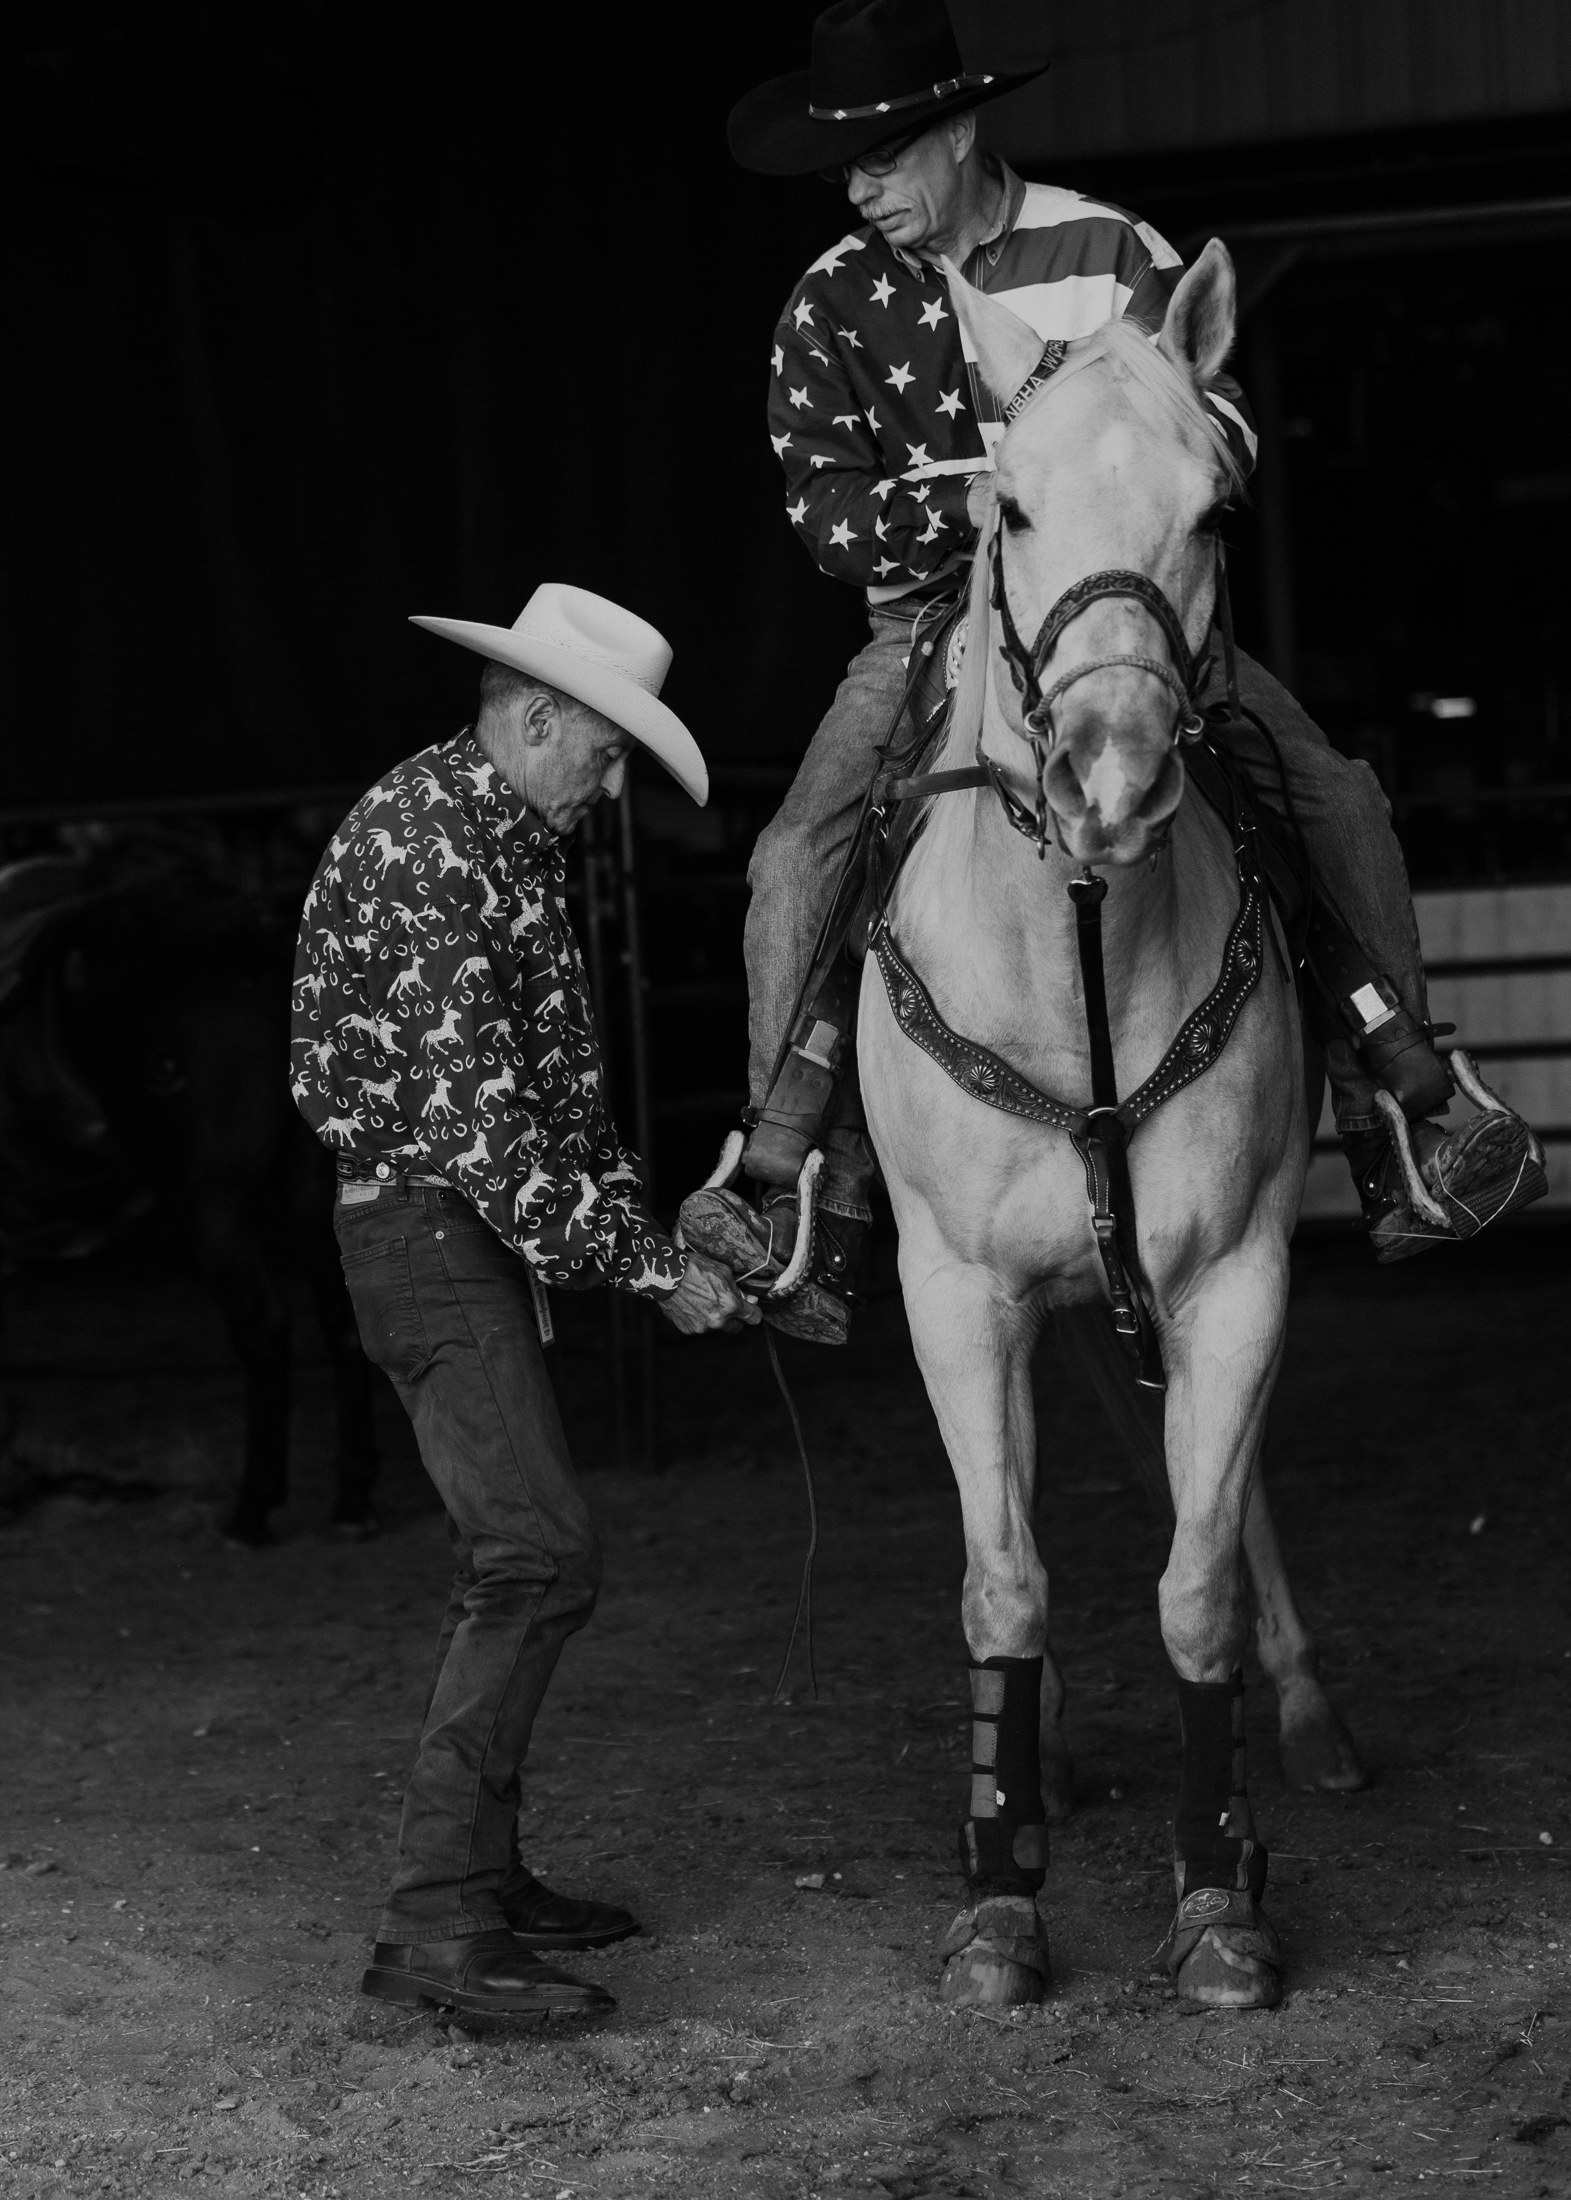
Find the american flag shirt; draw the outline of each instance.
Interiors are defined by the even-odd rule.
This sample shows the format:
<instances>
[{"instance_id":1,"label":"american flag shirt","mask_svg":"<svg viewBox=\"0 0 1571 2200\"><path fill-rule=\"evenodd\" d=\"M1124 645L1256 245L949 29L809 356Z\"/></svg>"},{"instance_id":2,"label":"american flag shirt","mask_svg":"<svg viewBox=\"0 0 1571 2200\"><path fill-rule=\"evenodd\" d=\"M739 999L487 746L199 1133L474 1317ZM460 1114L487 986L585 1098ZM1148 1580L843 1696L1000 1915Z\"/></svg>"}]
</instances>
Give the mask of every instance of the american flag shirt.
<instances>
[{"instance_id":1,"label":"american flag shirt","mask_svg":"<svg viewBox=\"0 0 1571 2200\"><path fill-rule=\"evenodd\" d=\"M970 479L988 468L1004 426L1000 408L976 374L939 268L891 246L869 225L843 238L808 268L776 328L768 411L771 439L787 475L789 519L824 573L865 588L872 602L889 600L967 561L976 538L965 508ZM1161 235L1122 211L1059 188L1024 183L1001 164L1006 208L998 232L971 255L963 271L972 285L999 299L1047 340L1073 340L1125 315L1159 329L1183 265ZM1222 376L1205 399L1246 474L1253 463L1257 438L1237 384Z\"/></svg>"},{"instance_id":2,"label":"american flag shirt","mask_svg":"<svg viewBox=\"0 0 1571 2200\"><path fill-rule=\"evenodd\" d=\"M665 1295L680 1281L684 1258L643 1207L640 1171L606 1115L601 1055L581 958L565 907L563 850L467 734L426 749L388 773L353 809L328 846L305 904L298 941L291 1032L292 1095L317 1136L336 1154L420 1166L446 1178L548 1283L580 1286L604 1281L634 1292Z\"/></svg>"}]
</instances>

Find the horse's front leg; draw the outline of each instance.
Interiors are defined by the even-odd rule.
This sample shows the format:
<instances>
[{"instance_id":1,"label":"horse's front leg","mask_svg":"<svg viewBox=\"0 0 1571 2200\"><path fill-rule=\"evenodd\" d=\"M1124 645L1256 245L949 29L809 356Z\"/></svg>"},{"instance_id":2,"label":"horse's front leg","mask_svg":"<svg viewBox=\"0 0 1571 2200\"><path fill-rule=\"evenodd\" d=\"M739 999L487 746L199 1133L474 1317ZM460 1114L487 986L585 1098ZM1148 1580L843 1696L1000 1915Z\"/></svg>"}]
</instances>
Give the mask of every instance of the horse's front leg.
<instances>
[{"instance_id":1,"label":"horse's front leg","mask_svg":"<svg viewBox=\"0 0 1571 2200\"><path fill-rule=\"evenodd\" d=\"M1244 1519L1282 1342L1287 1283L1285 1251L1259 1247L1220 1261L1188 1289L1163 1335L1170 1381L1164 1433L1177 1524L1160 1588L1161 1631L1177 1680L1183 1755L1174 1837L1178 1908L1163 1955L1185 2001L1211 2006L1270 2007L1280 1998L1280 1947L1260 1908L1268 1857L1258 1838L1247 1790L1242 1662L1250 1618L1241 1562Z\"/></svg>"},{"instance_id":2,"label":"horse's front leg","mask_svg":"<svg viewBox=\"0 0 1571 2200\"><path fill-rule=\"evenodd\" d=\"M1258 1465L1251 1484L1243 1531L1245 1551L1255 1594L1257 1646L1261 1662L1277 1693L1282 1764L1287 1784L1301 1789L1343 1791L1364 1788L1368 1778L1352 1738L1320 1683L1316 1648L1296 1606Z\"/></svg>"},{"instance_id":3,"label":"horse's front leg","mask_svg":"<svg viewBox=\"0 0 1571 2200\"><path fill-rule=\"evenodd\" d=\"M902 1242L902 1274L913 1342L959 1488L966 1546L963 1622L970 1659L972 1765L969 1810L959 1834L969 1899L939 1949L946 1960L942 1997L955 2004L1018 2004L1041 2000L1048 1974L1047 1945L1035 1898L1045 1879L1048 1840L1038 1747L1049 1587L1034 1535L1035 1433L1029 1367L1039 1318L1009 1297L994 1272Z\"/></svg>"}]
</instances>

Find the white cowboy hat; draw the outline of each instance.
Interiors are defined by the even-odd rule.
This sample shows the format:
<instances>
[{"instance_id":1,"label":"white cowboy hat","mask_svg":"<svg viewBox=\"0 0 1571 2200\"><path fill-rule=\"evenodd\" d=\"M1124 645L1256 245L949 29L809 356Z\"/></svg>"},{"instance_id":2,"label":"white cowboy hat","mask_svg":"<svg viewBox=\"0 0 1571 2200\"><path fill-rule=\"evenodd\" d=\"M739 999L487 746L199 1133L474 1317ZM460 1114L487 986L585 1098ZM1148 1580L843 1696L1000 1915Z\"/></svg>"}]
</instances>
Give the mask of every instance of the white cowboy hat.
<instances>
[{"instance_id":1,"label":"white cowboy hat","mask_svg":"<svg viewBox=\"0 0 1571 2200\"><path fill-rule=\"evenodd\" d=\"M695 740L674 713L657 698L672 659L672 648L652 625L607 599L568 584L541 583L511 628L424 615L411 616L414 624L562 690L612 720L659 760L698 805L707 803L708 769Z\"/></svg>"}]
</instances>

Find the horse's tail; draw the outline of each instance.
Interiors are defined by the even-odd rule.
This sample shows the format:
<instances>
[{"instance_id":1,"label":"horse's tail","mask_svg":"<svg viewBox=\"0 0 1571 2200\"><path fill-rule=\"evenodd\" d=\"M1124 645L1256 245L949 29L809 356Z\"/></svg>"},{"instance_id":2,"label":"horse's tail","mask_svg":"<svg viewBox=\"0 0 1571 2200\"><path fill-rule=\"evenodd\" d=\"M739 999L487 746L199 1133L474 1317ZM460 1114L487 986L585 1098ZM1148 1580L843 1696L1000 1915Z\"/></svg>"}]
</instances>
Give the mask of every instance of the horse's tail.
<instances>
[{"instance_id":1,"label":"horse's tail","mask_svg":"<svg viewBox=\"0 0 1571 2200\"><path fill-rule=\"evenodd\" d=\"M1136 1385L1130 1360L1113 1331L1104 1304L1084 1304L1057 1310L1052 1319L1059 1347L1072 1362L1083 1370L1162 1518L1172 1520L1173 1507L1165 1460L1162 1395Z\"/></svg>"}]
</instances>

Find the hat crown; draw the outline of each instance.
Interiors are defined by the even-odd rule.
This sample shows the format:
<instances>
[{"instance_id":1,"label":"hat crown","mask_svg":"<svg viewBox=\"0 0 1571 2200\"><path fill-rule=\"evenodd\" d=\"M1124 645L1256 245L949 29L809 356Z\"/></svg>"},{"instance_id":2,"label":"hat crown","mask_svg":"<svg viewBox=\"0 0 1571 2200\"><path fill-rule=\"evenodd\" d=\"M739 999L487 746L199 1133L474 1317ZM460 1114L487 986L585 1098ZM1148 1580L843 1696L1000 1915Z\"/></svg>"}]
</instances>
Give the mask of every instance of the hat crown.
<instances>
[{"instance_id":1,"label":"hat crown","mask_svg":"<svg viewBox=\"0 0 1571 2200\"><path fill-rule=\"evenodd\" d=\"M608 599L567 584L550 582L539 585L511 629L525 643L533 642L560 649L623 675L652 696L658 696L672 660L672 648L652 625Z\"/></svg>"},{"instance_id":2,"label":"hat crown","mask_svg":"<svg viewBox=\"0 0 1571 2200\"><path fill-rule=\"evenodd\" d=\"M932 93L935 86L963 76L963 64L943 0L838 0L815 21L812 39L809 99L814 113L863 110Z\"/></svg>"}]
</instances>

